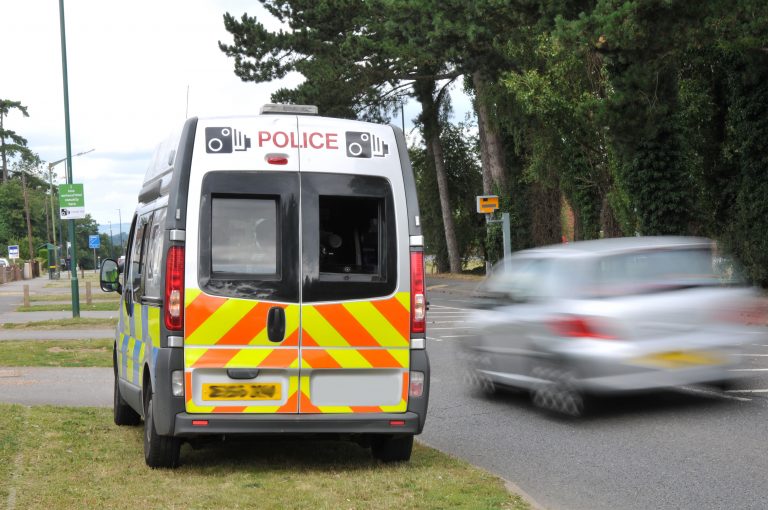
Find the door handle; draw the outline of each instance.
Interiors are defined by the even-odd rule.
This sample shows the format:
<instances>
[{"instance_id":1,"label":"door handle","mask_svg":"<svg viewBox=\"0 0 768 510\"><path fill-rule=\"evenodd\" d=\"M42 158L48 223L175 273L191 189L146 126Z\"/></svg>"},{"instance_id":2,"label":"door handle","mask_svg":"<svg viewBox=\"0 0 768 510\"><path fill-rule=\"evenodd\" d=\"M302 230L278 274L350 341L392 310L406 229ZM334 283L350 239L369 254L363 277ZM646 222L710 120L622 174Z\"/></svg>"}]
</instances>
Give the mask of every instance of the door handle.
<instances>
[{"instance_id":1,"label":"door handle","mask_svg":"<svg viewBox=\"0 0 768 510\"><path fill-rule=\"evenodd\" d=\"M269 309L267 321L268 338L272 342L278 343L283 341L285 334L286 322L284 309L279 307L273 307Z\"/></svg>"}]
</instances>

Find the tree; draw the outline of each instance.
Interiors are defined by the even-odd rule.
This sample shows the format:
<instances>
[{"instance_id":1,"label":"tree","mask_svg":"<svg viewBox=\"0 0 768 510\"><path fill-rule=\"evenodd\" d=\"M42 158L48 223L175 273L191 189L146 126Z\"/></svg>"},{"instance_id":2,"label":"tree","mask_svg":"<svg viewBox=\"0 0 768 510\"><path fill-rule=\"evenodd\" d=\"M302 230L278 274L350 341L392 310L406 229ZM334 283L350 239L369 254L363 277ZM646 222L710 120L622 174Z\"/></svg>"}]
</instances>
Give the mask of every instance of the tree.
<instances>
[{"instance_id":1,"label":"tree","mask_svg":"<svg viewBox=\"0 0 768 510\"><path fill-rule=\"evenodd\" d=\"M5 183L8 179L8 158L16 154L28 154L27 144L27 140L19 135L15 131L4 129L4 119L14 109L20 111L25 117L29 117L27 107L16 101L0 99L0 156L2 163L2 179ZM10 139L11 143L6 143L6 139Z\"/></svg>"}]
</instances>

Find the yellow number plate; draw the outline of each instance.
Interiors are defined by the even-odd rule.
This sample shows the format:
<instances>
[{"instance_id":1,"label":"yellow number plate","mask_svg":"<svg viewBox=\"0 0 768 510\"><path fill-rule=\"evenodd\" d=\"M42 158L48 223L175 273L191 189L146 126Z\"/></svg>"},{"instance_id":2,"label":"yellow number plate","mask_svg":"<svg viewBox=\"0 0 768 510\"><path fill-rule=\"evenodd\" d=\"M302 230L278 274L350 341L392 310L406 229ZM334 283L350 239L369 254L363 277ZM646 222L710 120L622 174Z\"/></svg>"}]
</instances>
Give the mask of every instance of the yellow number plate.
<instances>
[{"instance_id":1,"label":"yellow number plate","mask_svg":"<svg viewBox=\"0 0 768 510\"><path fill-rule=\"evenodd\" d=\"M660 353L639 358L635 360L636 364L664 368L681 368L697 366L702 366L722 364L724 361L722 357L716 354L702 351L697 352L691 351L675 351Z\"/></svg>"},{"instance_id":2,"label":"yellow number plate","mask_svg":"<svg viewBox=\"0 0 768 510\"><path fill-rule=\"evenodd\" d=\"M281 385L278 383L245 383L241 384L221 383L207 383L202 386L204 400L221 400L225 401L256 400L281 400Z\"/></svg>"}]
</instances>

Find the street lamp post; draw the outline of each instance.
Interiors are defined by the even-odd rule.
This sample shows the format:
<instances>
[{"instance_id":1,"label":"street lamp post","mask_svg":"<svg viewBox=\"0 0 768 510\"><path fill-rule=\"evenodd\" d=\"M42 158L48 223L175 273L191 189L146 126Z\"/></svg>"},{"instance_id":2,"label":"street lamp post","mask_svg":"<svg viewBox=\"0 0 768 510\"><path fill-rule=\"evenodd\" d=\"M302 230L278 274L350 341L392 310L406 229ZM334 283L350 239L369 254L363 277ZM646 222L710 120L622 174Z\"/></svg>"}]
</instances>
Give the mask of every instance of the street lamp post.
<instances>
[{"instance_id":1,"label":"street lamp post","mask_svg":"<svg viewBox=\"0 0 768 510\"><path fill-rule=\"evenodd\" d=\"M63 0L59 0L60 26L61 48L64 104L67 165L67 183L72 185L73 179L69 109L68 82L65 27L64 4ZM72 313L74 319L80 317L79 292L79 285L77 275L77 256L75 230L75 220L69 220L68 230L72 251L70 264L72 304Z\"/></svg>"},{"instance_id":2,"label":"street lamp post","mask_svg":"<svg viewBox=\"0 0 768 510\"><path fill-rule=\"evenodd\" d=\"M109 223L109 227L110 237L109 236L110 242L110 258L114 259L114 247L112 231L111 219L107 222Z\"/></svg>"},{"instance_id":3,"label":"street lamp post","mask_svg":"<svg viewBox=\"0 0 768 510\"><path fill-rule=\"evenodd\" d=\"M58 247L56 236L55 216L56 216L54 205L54 193L52 175L52 169L57 165L68 160L66 157L48 164L50 195L51 216L53 236L53 245ZM71 157L75 157L84 155L94 151L93 147L92 149L78 153ZM58 267L58 257L55 258Z\"/></svg>"},{"instance_id":4,"label":"street lamp post","mask_svg":"<svg viewBox=\"0 0 768 510\"><path fill-rule=\"evenodd\" d=\"M121 210L117 208L119 214L119 218L120 238L120 253L122 253L123 247L123 234L122 229Z\"/></svg>"}]
</instances>

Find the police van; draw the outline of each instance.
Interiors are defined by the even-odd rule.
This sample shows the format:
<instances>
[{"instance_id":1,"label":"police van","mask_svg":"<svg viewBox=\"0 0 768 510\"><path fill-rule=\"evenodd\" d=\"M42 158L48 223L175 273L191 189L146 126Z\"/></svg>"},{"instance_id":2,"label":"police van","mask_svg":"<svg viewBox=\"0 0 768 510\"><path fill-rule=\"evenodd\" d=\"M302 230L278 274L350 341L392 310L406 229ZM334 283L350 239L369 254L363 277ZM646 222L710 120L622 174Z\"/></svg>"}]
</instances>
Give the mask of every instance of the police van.
<instances>
[{"instance_id":1,"label":"police van","mask_svg":"<svg viewBox=\"0 0 768 510\"><path fill-rule=\"evenodd\" d=\"M423 242L414 179L403 134L397 127L317 116L316 106L264 105L260 115L244 117L190 118L181 131L158 146L144 180L129 236L124 269L109 259L101 266L101 289L122 294L114 348L114 422L119 425L138 425L143 417L145 462L152 467L177 467L181 443L211 436L239 436L265 434L304 434L348 437L371 449L374 457L384 461L408 461L415 435L423 431L429 394L429 364L426 350Z\"/></svg>"}]
</instances>

